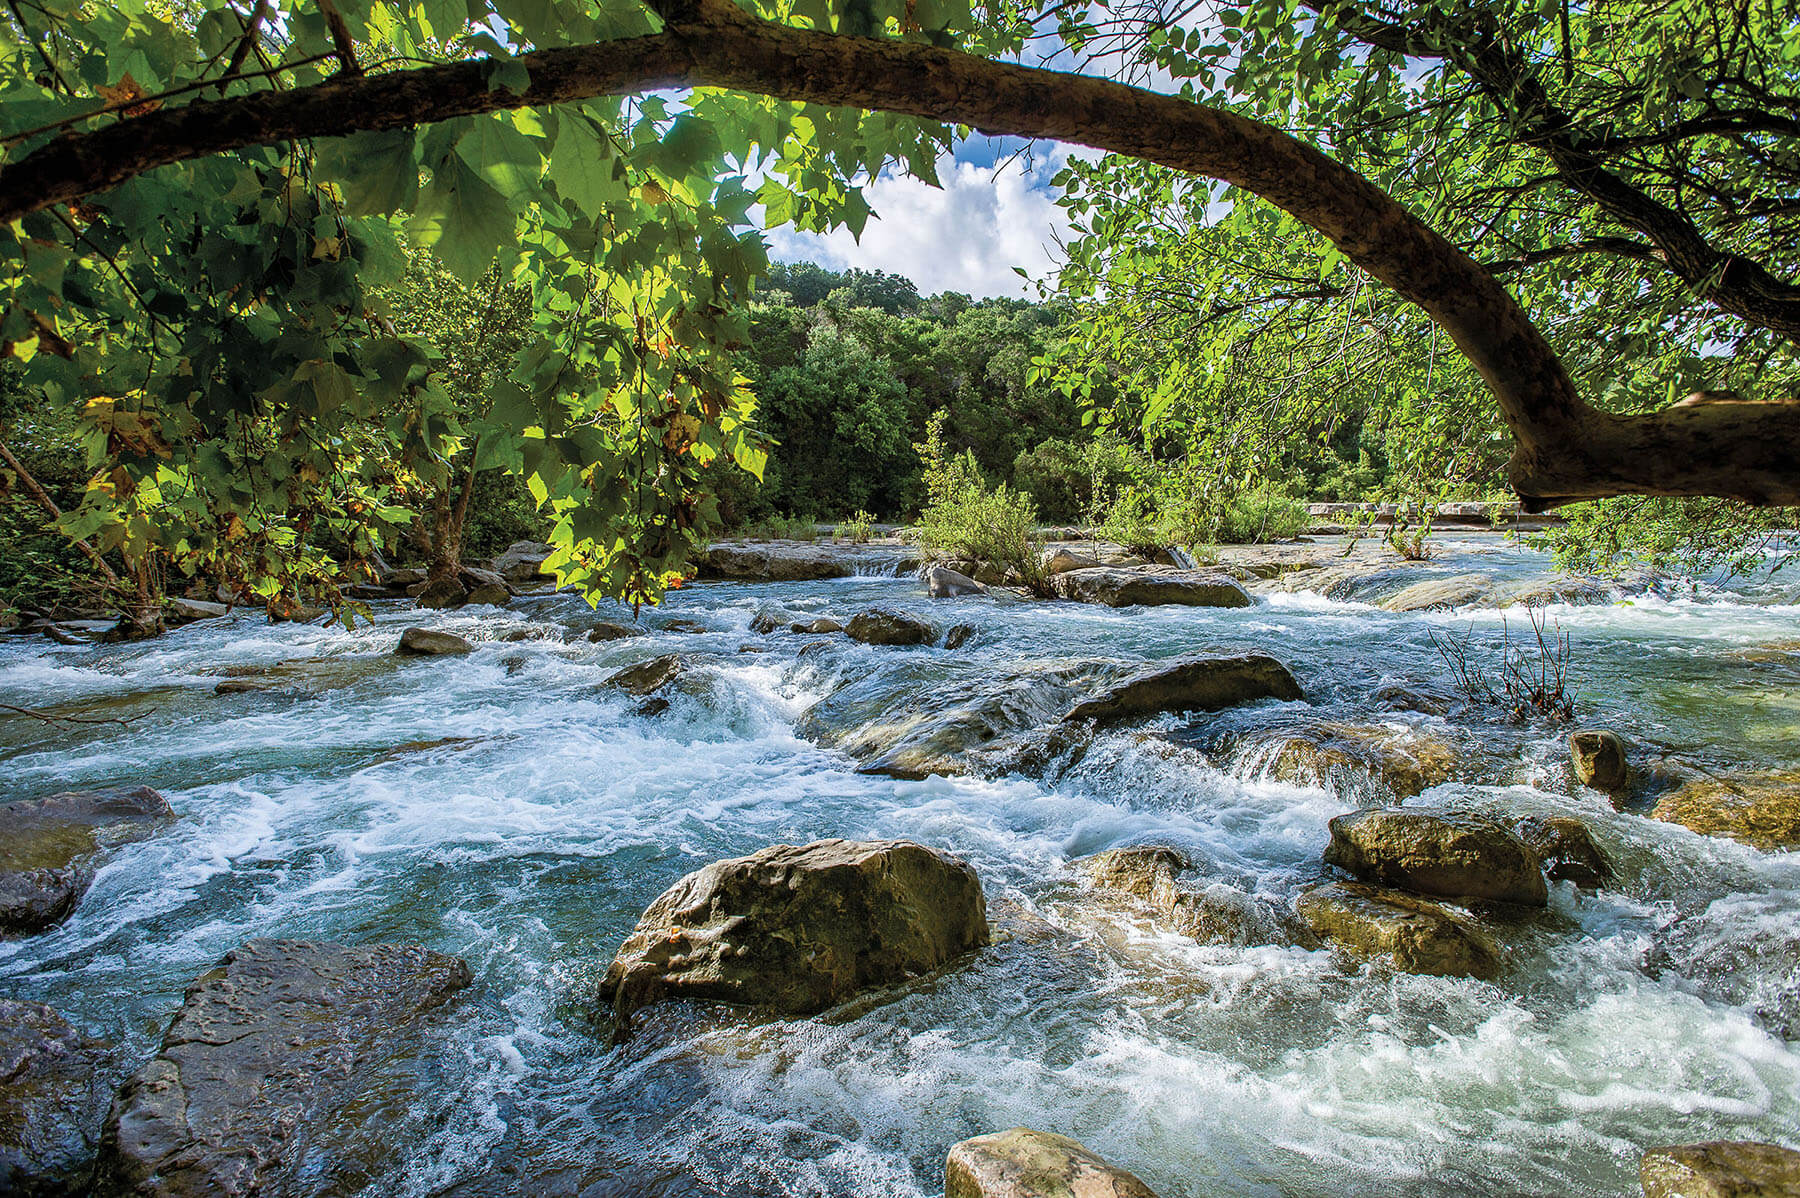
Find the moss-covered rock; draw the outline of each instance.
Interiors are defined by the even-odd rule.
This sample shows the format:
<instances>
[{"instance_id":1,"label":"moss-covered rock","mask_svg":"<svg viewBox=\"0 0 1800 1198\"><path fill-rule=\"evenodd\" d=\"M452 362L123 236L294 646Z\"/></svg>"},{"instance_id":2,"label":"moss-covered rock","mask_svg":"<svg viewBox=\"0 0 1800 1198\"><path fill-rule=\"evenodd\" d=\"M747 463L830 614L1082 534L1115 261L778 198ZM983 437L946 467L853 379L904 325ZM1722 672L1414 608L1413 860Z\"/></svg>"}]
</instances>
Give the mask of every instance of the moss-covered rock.
<instances>
[{"instance_id":1,"label":"moss-covered rock","mask_svg":"<svg viewBox=\"0 0 1800 1198\"><path fill-rule=\"evenodd\" d=\"M1708 778L1691 781L1660 801L1652 812L1653 818L1682 825L1700 833L1734 839L1766 851L1800 849L1800 772L1774 773Z\"/></svg>"},{"instance_id":2,"label":"moss-covered rock","mask_svg":"<svg viewBox=\"0 0 1800 1198\"><path fill-rule=\"evenodd\" d=\"M1501 957L1492 940L1469 920L1441 904L1403 893L1356 882L1334 882L1305 891L1296 903L1296 912L1316 934L1329 940L1349 955L1361 958L1387 957L1402 972L1442 976L1466 976L1492 980L1501 970Z\"/></svg>"},{"instance_id":3,"label":"moss-covered rock","mask_svg":"<svg viewBox=\"0 0 1800 1198\"><path fill-rule=\"evenodd\" d=\"M1443 809L1421 808L1382 808L1336 816L1330 823L1331 838L1324 860L1365 881L1437 897L1493 901L1538 906L1547 904L1547 891L1538 854L1510 829L1486 817Z\"/></svg>"},{"instance_id":4,"label":"moss-covered rock","mask_svg":"<svg viewBox=\"0 0 1800 1198\"><path fill-rule=\"evenodd\" d=\"M959 1142L951 1148L946 1161L945 1198L1157 1198L1137 1176L1111 1165L1071 1138L1020 1127Z\"/></svg>"},{"instance_id":5,"label":"moss-covered rock","mask_svg":"<svg viewBox=\"0 0 1800 1198\"><path fill-rule=\"evenodd\" d=\"M1144 671L1074 706L1066 715L1067 720L1093 719L1102 723L1151 715L1167 711L1201 710L1212 711L1263 699L1298 700L1305 696L1287 667L1267 655L1254 654L1235 657L1209 657L1193 659Z\"/></svg>"},{"instance_id":6,"label":"moss-covered rock","mask_svg":"<svg viewBox=\"0 0 1800 1198\"><path fill-rule=\"evenodd\" d=\"M1646 1152L1641 1162L1640 1177L1646 1198L1800 1198L1800 1152L1773 1144L1748 1141L1717 1141L1653 1149Z\"/></svg>"},{"instance_id":7,"label":"moss-covered rock","mask_svg":"<svg viewBox=\"0 0 1800 1198\"><path fill-rule=\"evenodd\" d=\"M981 885L973 870L961 860L908 841L856 842L832 838L800 847L776 845L748 856L715 862L681 879L649 907L608 968L598 991L625 1027L633 1011L656 1000L685 998L718 1001L788 1014L814 1014L867 989L935 971L961 954L990 942Z\"/></svg>"}]
</instances>

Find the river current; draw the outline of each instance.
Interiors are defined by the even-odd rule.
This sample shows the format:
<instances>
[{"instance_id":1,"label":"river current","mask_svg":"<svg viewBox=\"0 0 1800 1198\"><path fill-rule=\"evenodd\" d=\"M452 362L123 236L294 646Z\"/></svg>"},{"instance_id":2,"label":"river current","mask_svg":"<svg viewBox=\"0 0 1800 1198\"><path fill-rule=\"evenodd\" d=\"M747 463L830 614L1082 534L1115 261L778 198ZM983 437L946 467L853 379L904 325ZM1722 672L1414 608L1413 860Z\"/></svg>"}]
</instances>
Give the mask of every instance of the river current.
<instances>
[{"instance_id":1,"label":"river current","mask_svg":"<svg viewBox=\"0 0 1800 1198\"><path fill-rule=\"evenodd\" d=\"M377 605L373 627L270 626L251 613L200 623L141 646L63 646L33 637L0 640L0 696L38 709L139 718L127 726L58 727L0 716L0 800L123 783L158 787L181 817L154 837L111 852L76 914L52 933L0 944L0 995L44 1001L145 1058L193 979L250 937L419 942L466 958L477 980L364 1100L314 1132L307 1167L323 1194L936 1196L951 1142L1019 1124L1071 1135L1171 1198L1633 1194L1644 1147L1717 1138L1800 1140L1800 854L1763 853L1623 811L1569 781L1560 728L1515 729L1476 711L1431 715L1375 707L1382 688L1448 689L1431 630L1496 654L1503 615L1479 609L1402 615L1308 593L1262 595L1250 609L1124 609L978 598L930 601L910 576L690 586L643 616L649 635L593 645L581 632L620 613L554 593L448 614ZM1202 653L1255 650L1288 663L1309 697L1296 712L1452 733L1483 746L1468 777L1410 799L1507 815L1573 813L1588 821L1619 872L1608 889L1552 886L1551 913L1520 939L1499 982L1409 976L1294 947L1201 945L1093 898L1074 862L1105 848L1157 840L1189 848L1215 883L1282 903L1322 876L1328 821L1357 803L1344 789L1276 782L1252 755L1225 760L1182 749L1173 716L1113 729L1072 753L1044 749L966 776L903 780L858 772L856 760L804 737L809 709L854 687L928 708L940 698L1033 693L1034 681ZM807 1020L771 1021L721 1009L653 1008L621 1047L587 995L642 909L681 875L717 858L829 836L910 838L964 856L984 880L997 944L941 975ZM1547 611L1569 640L1578 715L1708 770L1800 767L1800 596L1790 584L1672 588ZM844 618L875 603L978 629L962 649L895 648L749 629L759 609ZM598 683L617 667L679 651L694 663L665 713ZM1548 568L1534 553L1475 536L1448 545L1440 568L1532 576ZM398 631L419 623L478 641L468 657L396 659ZM223 675L294 662L266 692L214 694ZM676 617L705 631L662 631Z\"/></svg>"}]
</instances>

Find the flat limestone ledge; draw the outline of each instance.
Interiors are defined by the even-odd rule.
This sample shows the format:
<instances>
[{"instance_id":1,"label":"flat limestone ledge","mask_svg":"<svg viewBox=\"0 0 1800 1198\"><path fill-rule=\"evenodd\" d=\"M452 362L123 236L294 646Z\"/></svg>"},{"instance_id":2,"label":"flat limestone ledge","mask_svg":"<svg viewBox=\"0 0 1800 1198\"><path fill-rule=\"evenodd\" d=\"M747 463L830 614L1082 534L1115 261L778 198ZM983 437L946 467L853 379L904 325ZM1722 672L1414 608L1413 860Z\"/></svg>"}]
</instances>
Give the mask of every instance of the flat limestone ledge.
<instances>
[{"instance_id":1,"label":"flat limestone ledge","mask_svg":"<svg viewBox=\"0 0 1800 1198\"><path fill-rule=\"evenodd\" d=\"M1069 1137L1019 1127L962 1141L951 1147L946 1161L945 1198L1157 1198L1153 1191L1131 1172L1113 1166Z\"/></svg>"}]
</instances>

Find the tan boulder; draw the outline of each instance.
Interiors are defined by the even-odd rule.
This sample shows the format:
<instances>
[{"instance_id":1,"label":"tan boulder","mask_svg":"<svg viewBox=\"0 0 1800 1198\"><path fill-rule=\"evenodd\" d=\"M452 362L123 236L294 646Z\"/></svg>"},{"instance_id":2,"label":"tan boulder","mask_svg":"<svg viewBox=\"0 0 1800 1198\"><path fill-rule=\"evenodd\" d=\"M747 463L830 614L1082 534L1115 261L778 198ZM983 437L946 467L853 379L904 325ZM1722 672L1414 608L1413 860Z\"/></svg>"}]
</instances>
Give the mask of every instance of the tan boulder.
<instances>
[{"instance_id":1,"label":"tan boulder","mask_svg":"<svg viewBox=\"0 0 1800 1198\"><path fill-rule=\"evenodd\" d=\"M1455 608L1476 604L1492 596L1495 582L1490 576L1482 574L1466 574L1447 578L1428 579L1410 585L1381 602L1381 609L1398 613Z\"/></svg>"},{"instance_id":2,"label":"tan boulder","mask_svg":"<svg viewBox=\"0 0 1800 1198\"><path fill-rule=\"evenodd\" d=\"M1072 707L1065 720L1092 719L1103 722L1135 718L1167 711L1200 710L1211 711L1268 698L1295 700L1305 697L1288 668L1269 656L1254 654L1235 657L1204 657L1156 667L1128 679Z\"/></svg>"},{"instance_id":3,"label":"tan boulder","mask_svg":"<svg viewBox=\"0 0 1800 1198\"><path fill-rule=\"evenodd\" d=\"M1615 793L1624 789L1628 781L1629 768L1625 743L1617 734L1607 729L1583 729L1572 733L1568 742L1571 767L1580 785L1603 791Z\"/></svg>"},{"instance_id":4,"label":"tan boulder","mask_svg":"<svg viewBox=\"0 0 1800 1198\"><path fill-rule=\"evenodd\" d=\"M1718 1141L1649 1149L1641 1161L1640 1176L1646 1198L1800 1198L1800 1152L1773 1144L1749 1141Z\"/></svg>"},{"instance_id":5,"label":"tan boulder","mask_svg":"<svg viewBox=\"0 0 1800 1198\"><path fill-rule=\"evenodd\" d=\"M1182 875L1194 872L1195 862L1183 851L1167 845L1142 845L1104 851L1084 863L1089 880L1096 889L1131 896L1152 911L1158 923L1203 943L1246 945L1284 944L1311 939L1271 903L1218 882L1212 885L1183 884Z\"/></svg>"},{"instance_id":6,"label":"tan boulder","mask_svg":"<svg viewBox=\"0 0 1800 1198\"><path fill-rule=\"evenodd\" d=\"M1242 586L1228 575L1170 571L1151 573L1112 567L1091 567L1064 571L1051 577L1052 588L1060 598L1115 607L1173 605L1236 608L1251 606L1252 600Z\"/></svg>"},{"instance_id":7,"label":"tan boulder","mask_svg":"<svg viewBox=\"0 0 1800 1198\"><path fill-rule=\"evenodd\" d=\"M1547 891L1538 854L1508 828L1486 817L1443 809L1419 808L1381 808L1341 815L1330 821L1331 838L1324 859L1362 880L1442 898L1485 900L1539 906L1547 904Z\"/></svg>"},{"instance_id":8,"label":"tan boulder","mask_svg":"<svg viewBox=\"0 0 1800 1198\"><path fill-rule=\"evenodd\" d=\"M1335 943L1343 951L1358 958L1389 957L1397 969L1410 973L1492 979L1500 973L1501 957L1493 941L1470 921L1441 904L1404 893L1355 882L1334 882L1305 891L1296 902L1296 912L1315 933Z\"/></svg>"},{"instance_id":9,"label":"tan boulder","mask_svg":"<svg viewBox=\"0 0 1800 1198\"><path fill-rule=\"evenodd\" d=\"M830 839L798 847L777 844L745 857L718 861L684 877L650 905L609 966L598 995L612 1006L622 1031L637 1008L664 999L703 999L791 1014L814 1014L865 990L936 971L961 954L990 942L980 879L964 861L911 842Z\"/></svg>"},{"instance_id":10,"label":"tan boulder","mask_svg":"<svg viewBox=\"0 0 1800 1198\"><path fill-rule=\"evenodd\" d=\"M946 1161L945 1198L1157 1198L1153 1191L1133 1174L1111 1165L1069 1137L1019 1127L962 1141L951 1148Z\"/></svg>"},{"instance_id":11,"label":"tan boulder","mask_svg":"<svg viewBox=\"0 0 1800 1198\"><path fill-rule=\"evenodd\" d=\"M1604 851L1594 842L1591 831L1585 823L1572 817L1549 816L1524 818L1514 827L1520 838L1540 856L1547 876L1554 881L1569 881L1579 887L1589 889L1601 887L1612 879L1614 870Z\"/></svg>"}]
</instances>

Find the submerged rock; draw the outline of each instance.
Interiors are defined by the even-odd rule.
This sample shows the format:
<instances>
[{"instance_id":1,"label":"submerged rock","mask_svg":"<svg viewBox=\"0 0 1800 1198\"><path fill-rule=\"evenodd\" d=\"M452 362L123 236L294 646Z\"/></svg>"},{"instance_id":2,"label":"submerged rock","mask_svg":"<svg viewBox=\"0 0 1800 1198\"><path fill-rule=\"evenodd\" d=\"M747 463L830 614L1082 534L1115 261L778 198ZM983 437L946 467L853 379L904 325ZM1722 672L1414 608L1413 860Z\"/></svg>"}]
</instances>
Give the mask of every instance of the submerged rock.
<instances>
[{"instance_id":1,"label":"submerged rock","mask_svg":"<svg viewBox=\"0 0 1800 1198\"><path fill-rule=\"evenodd\" d=\"M1157 1198L1147 1185L1128 1171L1114 1167L1069 1137L1019 1127L973 1138L952 1145L946 1161L945 1198Z\"/></svg>"},{"instance_id":2,"label":"submerged rock","mask_svg":"<svg viewBox=\"0 0 1800 1198\"><path fill-rule=\"evenodd\" d=\"M985 585L966 575L942 565L933 565L926 569L923 576L930 598L944 598L984 594L987 589Z\"/></svg>"},{"instance_id":3,"label":"submerged rock","mask_svg":"<svg viewBox=\"0 0 1800 1198\"><path fill-rule=\"evenodd\" d=\"M1143 672L1073 707L1064 719L1093 719L1104 722L1141 717L1166 711L1215 710L1268 698L1292 701L1302 699L1304 694L1288 669L1273 658L1260 654L1237 657L1210 657L1193 659Z\"/></svg>"},{"instance_id":4,"label":"submerged rock","mask_svg":"<svg viewBox=\"0 0 1800 1198\"><path fill-rule=\"evenodd\" d=\"M1237 581L1225 574L1173 573L1145 573L1129 569L1109 567L1089 567L1064 571L1051 576L1052 587L1059 598L1116 607L1163 605L1178 605L1235 608L1251 606L1252 600Z\"/></svg>"},{"instance_id":5,"label":"submerged rock","mask_svg":"<svg viewBox=\"0 0 1800 1198\"><path fill-rule=\"evenodd\" d=\"M316 1192L319 1179L300 1175L308 1130L327 1112L355 1097L363 1070L399 1049L402 1034L472 980L468 967L455 957L407 945L348 946L297 941L255 940L234 951L190 988L155 1057L122 1087L106 1122L95 1189L97 1195L191 1195Z\"/></svg>"},{"instance_id":6,"label":"submerged rock","mask_svg":"<svg viewBox=\"0 0 1800 1198\"><path fill-rule=\"evenodd\" d=\"M1443 976L1467 976L1490 980L1499 974L1501 958L1493 942L1470 922L1439 903L1395 891L1356 882L1334 882L1305 891L1296 902L1296 912L1312 930L1354 956L1367 958L1386 955L1403 972Z\"/></svg>"},{"instance_id":7,"label":"submerged rock","mask_svg":"<svg viewBox=\"0 0 1800 1198\"><path fill-rule=\"evenodd\" d=\"M29 935L49 929L70 915L92 881L93 872L87 858L101 848L148 836L159 822L175 815L163 796L149 787L63 792L42 799L18 801L0 807L0 935Z\"/></svg>"},{"instance_id":8,"label":"submerged rock","mask_svg":"<svg viewBox=\"0 0 1800 1198\"><path fill-rule=\"evenodd\" d=\"M1557 881L1567 881L1585 889L1599 888L1612 880L1614 871L1608 858L1595 842L1587 825L1571 816L1527 817L1515 826L1521 839L1540 856L1549 879Z\"/></svg>"},{"instance_id":9,"label":"submerged rock","mask_svg":"<svg viewBox=\"0 0 1800 1198\"><path fill-rule=\"evenodd\" d=\"M946 632L942 646L947 650L954 650L962 648L966 643L976 635L979 630L975 624L962 623L952 627Z\"/></svg>"},{"instance_id":10,"label":"submerged rock","mask_svg":"<svg viewBox=\"0 0 1800 1198\"><path fill-rule=\"evenodd\" d=\"M1650 1149L1644 1154L1639 1173L1646 1198L1800 1198L1800 1152L1773 1144L1749 1141L1717 1141Z\"/></svg>"},{"instance_id":11,"label":"submerged rock","mask_svg":"<svg viewBox=\"0 0 1800 1198\"><path fill-rule=\"evenodd\" d=\"M845 630L852 639L865 643L880 645L925 645L935 639L934 629L928 623L889 609L875 608L853 616Z\"/></svg>"},{"instance_id":12,"label":"submerged rock","mask_svg":"<svg viewBox=\"0 0 1800 1198\"><path fill-rule=\"evenodd\" d=\"M1084 866L1094 888L1132 896L1153 910L1159 922L1202 943L1243 945L1284 944L1311 939L1295 926L1272 904L1223 884L1207 886L1182 885L1181 876L1195 872L1196 864L1184 851L1167 845L1148 845L1109 850L1090 858Z\"/></svg>"},{"instance_id":13,"label":"submerged rock","mask_svg":"<svg viewBox=\"0 0 1800 1198\"><path fill-rule=\"evenodd\" d=\"M1354 799L1385 801L1409 798L1458 776L1468 761L1468 749L1428 730L1403 724L1357 724L1286 717L1265 726L1215 728L1204 725L1170 734L1179 743L1192 743L1213 760L1232 763L1244 776L1266 778L1298 785L1327 787Z\"/></svg>"},{"instance_id":14,"label":"submerged rock","mask_svg":"<svg viewBox=\"0 0 1800 1198\"><path fill-rule=\"evenodd\" d=\"M855 842L833 838L798 847L777 844L746 857L718 861L684 877L650 905L610 965L600 985L600 998L612 1005L623 1031L635 1009L666 998L712 1000L797 1015L819 1012L862 991L934 971L961 954L990 942L982 889L973 869L958 859L907 841Z\"/></svg>"},{"instance_id":15,"label":"submerged rock","mask_svg":"<svg viewBox=\"0 0 1800 1198\"><path fill-rule=\"evenodd\" d=\"M586 634L586 639L592 643L601 643L640 635L643 630L629 625L608 621L602 621L590 628Z\"/></svg>"},{"instance_id":16,"label":"submerged rock","mask_svg":"<svg viewBox=\"0 0 1800 1198\"><path fill-rule=\"evenodd\" d=\"M1800 771L1710 778L1691 781L1660 801L1650 814L1656 819L1679 824L1699 833L1730 838L1768 852L1800 848Z\"/></svg>"},{"instance_id":17,"label":"submerged rock","mask_svg":"<svg viewBox=\"0 0 1800 1198\"><path fill-rule=\"evenodd\" d=\"M54 1010L40 1004L0 999L0 1194L38 1196L87 1194L102 1124L112 1094L106 1075L112 1053L106 1044L79 1031Z\"/></svg>"},{"instance_id":18,"label":"submerged rock","mask_svg":"<svg viewBox=\"0 0 1800 1198\"><path fill-rule=\"evenodd\" d=\"M1579 784L1610 793L1620 792L1627 785L1629 770L1626 747L1621 737L1608 729L1583 729L1570 734L1568 743L1571 767Z\"/></svg>"},{"instance_id":19,"label":"submerged rock","mask_svg":"<svg viewBox=\"0 0 1800 1198\"><path fill-rule=\"evenodd\" d=\"M471 642L454 634L422 628L412 627L404 630L395 652L400 655L417 656L459 655L473 652L474 646Z\"/></svg>"},{"instance_id":20,"label":"submerged rock","mask_svg":"<svg viewBox=\"0 0 1800 1198\"><path fill-rule=\"evenodd\" d=\"M1465 574L1448 578L1428 579L1410 585L1383 601L1379 606L1386 611L1399 613L1456 608L1477 604L1492 597L1495 581L1486 574Z\"/></svg>"},{"instance_id":21,"label":"submerged rock","mask_svg":"<svg viewBox=\"0 0 1800 1198\"><path fill-rule=\"evenodd\" d=\"M1324 860L1363 880L1443 898L1484 900L1538 906L1547 904L1547 891L1538 854L1507 827L1485 817L1442 809L1384 808L1341 815L1330 820L1331 839Z\"/></svg>"},{"instance_id":22,"label":"submerged rock","mask_svg":"<svg viewBox=\"0 0 1800 1198\"><path fill-rule=\"evenodd\" d=\"M611 674L602 685L618 688L638 697L648 696L673 682L687 667L680 655L668 654L624 668Z\"/></svg>"}]
</instances>

